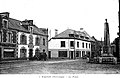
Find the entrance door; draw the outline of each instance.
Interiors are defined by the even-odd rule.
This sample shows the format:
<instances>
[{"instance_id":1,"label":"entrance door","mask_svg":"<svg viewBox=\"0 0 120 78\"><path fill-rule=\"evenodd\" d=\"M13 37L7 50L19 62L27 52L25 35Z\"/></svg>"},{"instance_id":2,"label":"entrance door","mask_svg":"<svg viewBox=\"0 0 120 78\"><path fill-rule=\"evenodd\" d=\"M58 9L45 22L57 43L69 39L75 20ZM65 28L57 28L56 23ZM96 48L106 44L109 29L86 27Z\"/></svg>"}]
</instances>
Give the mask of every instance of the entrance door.
<instances>
[{"instance_id":1,"label":"entrance door","mask_svg":"<svg viewBox=\"0 0 120 78\"><path fill-rule=\"evenodd\" d=\"M20 58L26 58L26 49L20 49Z\"/></svg>"},{"instance_id":2,"label":"entrance door","mask_svg":"<svg viewBox=\"0 0 120 78\"><path fill-rule=\"evenodd\" d=\"M33 54L33 49L29 49L29 60L32 60Z\"/></svg>"},{"instance_id":3,"label":"entrance door","mask_svg":"<svg viewBox=\"0 0 120 78\"><path fill-rule=\"evenodd\" d=\"M70 50L70 55L72 60L74 58L74 54L73 53L75 52L71 51Z\"/></svg>"},{"instance_id":4,"label":"entrance door","mask_svg":"<svg viewBox=\"0 0 120 78\"><path fill-rule=\"evenodd\" d=\"M48 51L48 57L50 60L51 56L51 51Z\"/></svg>"}]
</instances>

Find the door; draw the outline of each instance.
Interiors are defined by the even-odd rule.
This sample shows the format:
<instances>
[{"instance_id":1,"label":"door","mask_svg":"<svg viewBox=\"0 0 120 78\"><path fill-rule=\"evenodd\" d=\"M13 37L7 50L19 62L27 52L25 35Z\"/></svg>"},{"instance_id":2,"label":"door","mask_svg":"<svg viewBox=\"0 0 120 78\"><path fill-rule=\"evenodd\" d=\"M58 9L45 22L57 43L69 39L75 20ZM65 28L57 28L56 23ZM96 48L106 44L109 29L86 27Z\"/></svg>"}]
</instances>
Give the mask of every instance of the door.
<instances>
[{"instance_id":1,"label":"door","mask_svg":"<svg viewBox=\"0 0 120 78\"><path fill-rule=\"evenodd\" d=\"M33 54L33 49L29 49L29 60L32 60Z\"/></svg>"},{"instance_id":2,"label":"door","mask_svg":"<svg viewBox=\"0 0 120 78\"><path fill-rule=\"evenodd\" d=\"M75 58L74 57L74 54L73 53L75 52L71 51L70 50L71 59Z\"/></svg>"},{"instance_id":3,"label":"door","mask_svg":"<svg viewBox=\"0 0 120 78\"><path fill-rule=\"evenodd\" d=\"M51 56L51 51L48 51L48 57L50 60Z\"/></svg>"},{"instance_id":4,"label":"door","mask_svg":"<svg viewBox=\"0 0 120 78\"><path fill-rule=\"evenodd\" d=\"M20 49L20 58L26 58L26 49Z\"/></svg>"}]
</instances>

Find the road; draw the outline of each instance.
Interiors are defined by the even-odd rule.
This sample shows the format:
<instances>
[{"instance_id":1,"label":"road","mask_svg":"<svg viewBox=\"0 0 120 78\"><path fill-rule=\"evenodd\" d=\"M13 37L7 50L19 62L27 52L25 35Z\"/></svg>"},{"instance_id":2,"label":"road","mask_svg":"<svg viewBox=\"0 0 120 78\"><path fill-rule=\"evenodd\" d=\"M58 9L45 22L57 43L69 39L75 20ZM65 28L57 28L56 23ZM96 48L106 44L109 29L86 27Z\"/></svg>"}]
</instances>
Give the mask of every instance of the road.
<instances>
[{"instance_id":1,"label":"road","mask_svg":"<svg viewBox=\"0 0 120 78\"><path fill-rule=\"evenodd\" d=\"M22 62L6 63L0 64L0 73L3 74L120 74L120 64L115 65L111 64L95 64L87 63L87 61L82 59L71 60L65 59L67 60L63 59L65 60L58 60L42 61L26 61Z\"/></svg>"}]
</instances>

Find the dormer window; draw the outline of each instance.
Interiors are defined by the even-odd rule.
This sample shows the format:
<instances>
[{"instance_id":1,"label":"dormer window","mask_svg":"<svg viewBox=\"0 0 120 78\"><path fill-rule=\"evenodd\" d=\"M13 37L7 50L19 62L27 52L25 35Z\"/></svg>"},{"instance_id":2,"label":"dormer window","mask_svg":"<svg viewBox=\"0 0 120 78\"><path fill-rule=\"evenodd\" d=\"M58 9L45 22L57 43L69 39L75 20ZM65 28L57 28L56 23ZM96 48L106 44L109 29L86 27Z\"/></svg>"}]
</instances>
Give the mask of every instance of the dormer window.
<instances>
[{"instance_id":1,"label":"dormer window","mask_svg":"<svg viewBox=\"0 0 120 78\"><path fill-rule=\"evenodd\" d=\"M30 32L33 33L33 27L30 27Z\"/></svg>"},{"instance_id":2,"label":"dormer window","mask_svg":"<svg viewBox=\"0 0 120 78\"><path fill-rule=\"evenodd\" d=\"M85 37L85 39L89 39L89 37Z\"/></svg>"},{"instance_id":3,"label":"dormer window","mask_svg":"<svg viewBox=\"0 0 120 78\"><path fill-rule=\"evenodd\" d=\"M79 35L75 35L75 37L79 38Z\"/></svg>"},{"instance_id":4,"label":"dormer window","mask_svg":"<svg viewBox=\"0 0 120 78\"><path fill-rule=\"evenodd\" d=\"M8 27L8 20L3 19L2 24L3 22L3 27L6 28Z\"/></svg>"},{"instance_id":5,"label":"dormer window","mask_svg":"<svg viewBox=\"0 0 120 78\"><path fill-rule=\"evenodd\" d=\"M84 36L80 36L80 38L84 39Z\"/></svg>"},{"instance_id":6,"label":"dormer window","mask_svg":"<svg viewBox=\"0 0 120 78\"><path fill-rule=\"evenodd\" d=\"M69 37L74 37L74 34L69 34Z\"/></svg>"}]
</instances>

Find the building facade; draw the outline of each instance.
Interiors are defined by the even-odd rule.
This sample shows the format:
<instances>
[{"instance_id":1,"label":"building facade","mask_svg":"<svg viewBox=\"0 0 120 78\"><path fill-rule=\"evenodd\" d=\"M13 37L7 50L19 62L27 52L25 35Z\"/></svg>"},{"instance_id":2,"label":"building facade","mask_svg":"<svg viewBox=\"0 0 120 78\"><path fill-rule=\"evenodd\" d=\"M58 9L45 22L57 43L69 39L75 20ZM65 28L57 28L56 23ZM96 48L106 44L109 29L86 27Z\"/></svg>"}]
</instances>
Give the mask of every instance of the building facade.
<instances>
[{"instance_id":1,"label":"building facade","mask_svg":"<svg viewBox=\"0 0 120 78\"><path fill-rule=\"evenodd\" d=\"M48 51L48 29L43 28L39 28L35 25L33 24L33 20L27 20L21 21L11 18L8 17L8 29L6 29L6 31L7 32L11 31L12 32L14 33L11 35L10 36L12 39L11 38L11 43L8 43L10 44L6 46L6 43L4 43L5 39L4 41L4 37L8 39L8 40L6 41L10 41L9 40L8 36L9 38L9 34L6 36L4 36L4 32L3 32L5 29L5 28L2 27L1 29L2 33L0 36L1 40L2 41L0 45L1 49L0 48L1 52L1 59L5 59L4 55L5 57L5 55L8 56L9 56L11 52L15 55L13 56L12 54L11 57L15 57L12 59L26 59L34 56L36 54L34 53L41 52L46 52L47 55ZM9 45L13 46L14 47L10 47L9 49ZM7 53L9 54L6 54L6 51L10 51L8 52ZM3 23L2 26L4 26ZM4 14L6 14L5 12ZM15 37L14 35L15 33ZM14 45L13 43L14 41ZM3 21L3 18L2 19ZM13 49L10 49L11 48Z\"/></svg>"},{"instance_id":2,"label":"building facade","mask_svg":"<svg viewBox=\"0 0 120 78\"><path fill-rule=\"evenodd\" d=\"M68 29L64 31L59 34L56 34L56 36L51 38L49 41L49 48L48 57L51 58L67 58L71 59L80 58L84 58L86 56L90 57L91 53L91 44L92 38L88 35L86 31L84 31L81 29L80 31L76 31L71 29Z\"/></svg>"},{"instance_id":3,"label":"building facade","mask_svg":"<svg viewBox=\"0 0 120 78\"><path fill-rule=\"evenodd\" d=\"M7 12L3 13L0 13L0 60L7 59L13 59L17 58L17 54L16 49L17 51L16 47L17 49L17 30L11 28L11 24L9 20L9 13Z\"/></svg>"}]
</instances>

